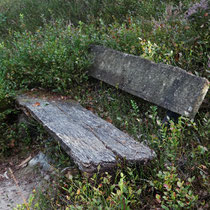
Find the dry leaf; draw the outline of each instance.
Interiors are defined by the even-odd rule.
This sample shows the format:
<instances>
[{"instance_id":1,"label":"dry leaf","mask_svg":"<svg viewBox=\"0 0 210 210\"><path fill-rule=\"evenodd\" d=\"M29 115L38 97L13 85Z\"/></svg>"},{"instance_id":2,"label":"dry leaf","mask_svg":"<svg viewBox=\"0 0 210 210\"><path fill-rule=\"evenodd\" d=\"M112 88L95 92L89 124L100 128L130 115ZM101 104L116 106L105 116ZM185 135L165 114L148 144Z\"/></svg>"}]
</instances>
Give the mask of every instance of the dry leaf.
<instances>
[{"instance_id":1,"label":"dry leaf","mask_svg":"<svg viewBox=\"0 0 210 210\"><path fill-rule=\"evenodd\" d=\"M62 101L63 100L66 100L67 98L67 96L61 96Z\"/></svg>"},{"instance_id":2,"label":"dry leaf","mask_svg":"<svg viewBox=\"0 0 210 210\"><path fill-rule=\"evenodd\" d=\"M107 122L112 123L112 120L109 116L106 120Z\"/></svg>"},{"instance_id":3,"label":"dry leaf","mask_svg":"<svg viewBox=\"0 0 210 210\"><path fill-rule=\"evenodd\" d=\"M176 62L180 61L179 60L179 54L176 54L175 57Z\"/></svg>"},{"instance_id":4,"label":"dry leaf","mask_svg":"<svg viewBox=\"0 0 210 210\"><path fill-rule=\"evenodd\" d=\"M92 101L94 99L90 96L88 96L88 100Z\"/></svg>"},{"instance_id":5,"label":"dry leaf","mask_svg":"<svg viewBox=\"0 0 210 210\"><path fill-rule=\"evenodd\" d=\"M76 194L79 195L80 193L80 189L78 189Z\"/></svg>"},{"instance_id":6,"label":"dry leaf","mask_svg":"<svg viewBox=\"0 0 210 210\"><path fill-rule=\"evenodd\" d=\"M10 149L11 148L15 147L15 141L16 140L12 139L9 145Z\"/></svg>"},{"instance_id":7,"label":"dry leaf","mask_svg":"<svg viewBox=\"0 0 210 210\"><path fill-rule=\"evenodd\" d=\"M86 107L89 111L94 112L94 109L93 108L88 106L89 107Z\"/></svg>"},{"instance_id":8,"label":"dry leaf","mask_svg":"<svg viewBox=\"0 0 210 210\"><path fill-rule=\"evenodd\" d=\"M37 102L32 106L36 107L41 105L39 104L41 103Z\"/></svg>"},{"instance_id":9,"label":"dry leaf","mask_svg":"<svg viewBox=\"0 0 210 210\"><path fill-rule=\"evenodd\" d=\"M203 170L207 170L207 167L204 165L200 165L200 166Z\"/></svg>"}]
</instances>

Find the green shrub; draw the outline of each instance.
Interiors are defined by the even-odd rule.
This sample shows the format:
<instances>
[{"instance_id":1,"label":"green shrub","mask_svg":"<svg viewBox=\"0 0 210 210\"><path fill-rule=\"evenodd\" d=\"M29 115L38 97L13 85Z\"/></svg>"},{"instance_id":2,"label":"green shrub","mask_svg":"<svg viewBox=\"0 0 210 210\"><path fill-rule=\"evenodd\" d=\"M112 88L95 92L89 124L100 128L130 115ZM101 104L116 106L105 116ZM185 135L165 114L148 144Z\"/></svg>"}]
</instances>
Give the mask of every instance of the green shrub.
<instances>
[{"instance_id":1,"label":"green shrub","mask_svg":"<svg viewBox=\"0 0 210 210\"><path fill-rule=\"evenodd\" d=\"M159 19L152 19L149 23L145 19L146 23L145 26L142 25L145 32L142 38L146 40L147 43L149 40L153 47L156 43L155 53L151 52L154 62L162 62L178 66L190 72L200 76L208 77L208 68L209 58L208 54L209 42L209 34L208 30L209 22L209 17L207 8L201 8L188 17L186 13L192 13L192 9L196 3L201 1L183 1L180 5L170 2L166 6L166 10ZM206 2L207 5L207 1L203 1L201 2ZM201 3L197 4L200 5Z\"/></svg>"},{"instance_id":2,"label":"green shrub","mask_svg":"<svg viewBox=\"0 0 210 210\"><path fill-rule=\"evenodd\" d=\"M36 144L40 138L41 134L38 129L39 127L37 124L31 121L27 123L19 122L18 121L18 116L19 112L16 111L18 110L10 110L8 109L4 116L4 120L2 123L1 118L1 113L0 116L0 160L2 157L6 157L10 156L14 152L20 151L21 152L26 152L29 150L24 151L26 147L30 147L32 145L36 145Z\"/></svg>"},{"instance_id":3,"label":"green shrub","mask_svg":"<svg viewBox=\"0 0 210 210\"><path fill-rule=\"evenodd\" d=\"M192 209L198 199L198 196L193 193L192 183L195 178L196 177L190 178L189 177L187 181L186 182L181 180L178 176L177 172L175 167L171 166L173 167L167 167L167 170L162 172L163 171L159 171L157 175L158 179L158 180L153 181L152 186L154 185L155 189L162 195L156 193L156 199L158 203L160 203L162 208L167 210L172 209L182 209L180 208L188 209Z\"/></svg>"},{"instance_id":4,"label":"green shrub","mask_svg":"<svg viewBox=\"0 0 210 210\"><path fill-rule=\"evenodd\" d=\"M143 36L142 35L141 25L137 22L133 22L132 18L128 18L127 23L125 23L121 24L115 21L114 23L109 25L110 26L106 26L102 20L100 20L100 27L97 32L98 42L101 44L114 49L128 53L136 55L140 55L143 54L142 44L139 41L139 37Z\"/></svg>"},{"instance_id":5,"label":"green shrub","mask_svg":"<svg viewBox=\"0 0 210 210\"><path fill-rule=\"evenodd\" d=\"M51 0L9 0L3 0L0 4L0 27L0 33L3 35L8 34L10 30L15 30L19 31L20 27L19 14L23 14L25 16L25 20L26 28L30 31L35 31L38 27L43 26L44 22L42 17L44 17L48 22L57 19L61 19L66 22L70 22L77 25L79 21L87 23L94 21L99 18L102 18L106 24L111 24L115 19L122 23L123 23L127 16L141 16L146 15L150 17L152 13L156 12L158 9L158 7L154 7L150 4L154 1L152 0L148 1L148 0L141 1L131 0L114 0L116 1L108 0L73 0L69 1ZM162 1L156 1L158 5Z\"/></svg>"},{"instance_id":6,"label":"green shrub","mask_svg":"<svg viewBox=\"0 0 210 210\"><path fill-rule=\"evenodd\" d=\"M11 91L10 93L9 91L5 83L5 82L1 76L1 73L0 75L0 155L6 151L8 146L8 144L6 136L6 132L8 132L10 128L9 127L7 123L8 117L8 116L12 114L14 110L14 106L13 102L14 102L12 95Z\"/></svg>"},{"instance_id":7,"label":"green shrub","mask_svg":"<svg viewBox=\"0 0 210 210\"><path fill-rule=\"evenodd\" d=\"M10 85L15 89L40 87L49 89L60 92L69 90L69 88L79 84L87 79L85 69L91 64L91 60L88 54L89 39L87 35L82 34L80 27L76 28L70 26L62 26L61 22L57 21L50 24L45 24L44 27L41 27L34 33L27 30L23 30L23 32L15 32L11 42L6 42L1 44L0 57L1 62L0 65L1 73L4 80L9 81ZM22 22L22 27L24 28L24 22ZM22 20L23 16L21 16Z\"/></svg>"},{"instance_id":8,"label":"green shrub","mask_svg":"<svg viewBox=\"0 0 210 210\"><path fill-rule=\"evenodd\" d=\"M5 32L7 34L14 30L21 31L21 22L19 18L19 13L23 14L25 18L24 23L27 31L35 32L40 26L44 26L51 21L61 18L64 24L69 23L79 26L79 21L86 23L89 28L92 23L98 32L96 40L103 44L125 52L137 55L142 55L157 62L162 62L180 67L197 75L208 77L208 65L209 61L208 54L209 42L208 23L209 18L207 10L202 8L198 10L190 16L186 17L186 13L198 0L193 1L185 0L180 5L179 1L164 1L145 0L141 1L125 0L110 1L110 0L101 1L96 0L92 1L86 1L76 0L70 1L46 0L42 1L24 0L25 1L16 0L15 3L8 0L1 4L0 15L0 21L2 36Z\"/></svg>"},{"instance_id":9,"label":"green shrub","mask_svg":"<svg viewBox=\"0 0 210 210\"><path fill-rule=\"evenodd\" d=\"M13 107L13 101L14 103L13 95L14 97L14 92L10 90L9 86L7 86L7 83L2 77L0 73L0 115L1 115L6 111L12 107ZM1 118L0 120L1 122Z\"/></svg>"}]
</instances>

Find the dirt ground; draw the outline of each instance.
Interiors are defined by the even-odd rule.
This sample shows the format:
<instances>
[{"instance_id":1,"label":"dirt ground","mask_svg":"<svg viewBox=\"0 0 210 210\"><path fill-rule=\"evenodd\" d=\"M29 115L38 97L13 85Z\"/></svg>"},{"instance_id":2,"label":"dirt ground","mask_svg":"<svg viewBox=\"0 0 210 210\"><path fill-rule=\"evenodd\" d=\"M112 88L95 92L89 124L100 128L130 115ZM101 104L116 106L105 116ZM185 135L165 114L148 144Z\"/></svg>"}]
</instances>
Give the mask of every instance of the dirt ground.
<instances>
[{"instance_id":1,"label":"dirt ground","mask_svg":"<svg viewBox=\"0 0 210 210\"><path fill-rule=\"evenodd\" d=\"M31 154L25 157L18 157L17 155L9 158L9 159L0 162L0 210L7 210L12 209L18 205L16 204L23 204L25 199L27 201L29 197L33 192L33 189L40 190L46 185L47 181L49 181L52 170L45 155L40 152L37 154Z\"/></svg>"}]
</instances>

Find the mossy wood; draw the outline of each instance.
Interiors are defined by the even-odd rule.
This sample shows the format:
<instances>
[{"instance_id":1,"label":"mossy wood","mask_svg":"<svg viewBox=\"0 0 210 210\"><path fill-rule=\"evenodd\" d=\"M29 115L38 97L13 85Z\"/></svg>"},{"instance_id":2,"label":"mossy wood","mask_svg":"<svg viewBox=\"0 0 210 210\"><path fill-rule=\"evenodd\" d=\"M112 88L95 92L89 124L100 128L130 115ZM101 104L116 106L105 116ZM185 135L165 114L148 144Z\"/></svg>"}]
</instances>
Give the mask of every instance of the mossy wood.
<instances>
[{"instance_id":1,"label":"mossy wood","mask_svg":"<svg viewBox=\"0 0 210 210\"><path fill-rule=\"evenodd\" d=\"M126 134L115 127L110 123L103 120L91 112L82 107L74 101L55 101L25 96L19 96L17 100L20 106L26 113L30 113L31 116L40 122L53 137L58 140L64 149L72 158L78 166L80 170L90 173L97 171L97 167L100 165L102 171L112 169L117 165L118 161L127 161L131 163L139 163L147 161L155 157L155 153L145 145L136 141Z\"/></svg>"},{"instance_id":2,"label":"mossy wood","mask_svg":"<svg viewBox=\"0 0 210 210\"><path fill-rule=\"evenodd\" d=\"M89 75L100 80L117 87L129 93L165 108L171 111L190 118L193 118L197 112L208 90L209 86L208 80L188 73L180 68L162 64L157 64L149 60L136 56L131 55L100 46L94 45L96 46L91 46L91 50L94 55L94 60L92 68L89 71Z\"/></svg>"}]
</instances>

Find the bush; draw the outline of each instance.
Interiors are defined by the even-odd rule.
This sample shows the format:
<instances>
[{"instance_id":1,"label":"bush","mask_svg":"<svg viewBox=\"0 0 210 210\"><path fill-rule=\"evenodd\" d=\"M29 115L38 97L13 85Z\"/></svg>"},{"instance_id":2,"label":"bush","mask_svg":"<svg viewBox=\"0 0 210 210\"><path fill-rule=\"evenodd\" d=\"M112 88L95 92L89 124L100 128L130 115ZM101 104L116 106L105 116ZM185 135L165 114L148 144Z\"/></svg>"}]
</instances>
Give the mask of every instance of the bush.
<instances>
[{"instance_id":1,"label":"bush","mask_svg":"<svg viewBox=\"0 0 210 210\"><path fill-rule=\"evenodd\" d=\"M181 208L188 209L192 209L195 205L196 201L198 200L198 196L193 193L192 183L195 177L191 178L188 178L187 182L181 180L178 176L176 172L176 168L174 167L169 167L168 166L167 171L159 171L157 175L158 179L159 180L155 180L152 184L152 187L154 184L155 189L156 189L163 194L162 196L158 194L156 194L156 199L158 203L160 203L162 208L167 210L172 209L183 209Z\"/></svg>"},{"instance_id":2,"label":"bush","mask_svg":"<svg viewBox=\"0 0 210 210\"><path fill-rule=\"evenodd\" d=\"M1 77L1 74L0 76L0 155L6 152L9 146L10 142L7 137L10 131L11 131L9 126L7 122L8 120L8 116L10 116L13 112L14 110L12 94L10 93L9 92L5 84L5 83Z\"/></svg>"},{"instance_id":3,"label":"bush","mask_svg":"<svg viewBox=\"0 0 210 210\"><path fill-rule=\"evenodd\" d=\"M151 8L153 12L154 8L149 5L152 0L150 0L148 4L146 0L142 2L134 0L114 0L116 1L108 0L73 0L69 1L51 0L12 0L3 0L0 4L0 33L3 35L7 34L11 29L20 31L20 26L19 15L20 13L24 15L26 19L25 22L27 29L31 31L35 31L38 27L43 26L44 22L42 18L43 17L47 19L47 21L51 21L59 18L64 20L66 22L70 22L77 25L79 21L87 23L90 21L100 18L104 20L107 25L117 19L121 24L125 20L127 16L135 16L140 13L142 15L146 13L149 17L151 12Z\"/></svg>"},{"instance_id":4,"label":"bush","mask_svg":"<svg viewBox=\"0 0 210 210\"><path fill-rule=\"evenodd\" d=\"M63 26L61 22L57 21L50 24L45 24L44 27L41 27L34 33L27 30L23 30L23 32L15 32L11 42L6 42L1 44L0 59L1 60L0 67L3 79L10 82L8 83L16 89L40 87L50 89L54 91L60 91L58 92L66 91L71 87L80 83L87 79L85 69L91 64L91 60L88 54L89 39L88 36L81 33L81 27L75 28L71 26ZM22 20L22 28L24 29L24 23ZM23 16L20 17L23 19Z\"/></svg>"},{"instance_id":5,"label":"bush","mask_svg":"<svg viewBox=\"0 0 210 210\"><path fill-rule=\"evenodd\" d=\"M14 100L13 99L14 94L6 84L6 81L4 81L0 73L0 114L1 114L9 108L11 108L13 105ZM1 118L0 120L1 122Z\"/></svg>"}]
</instances>

